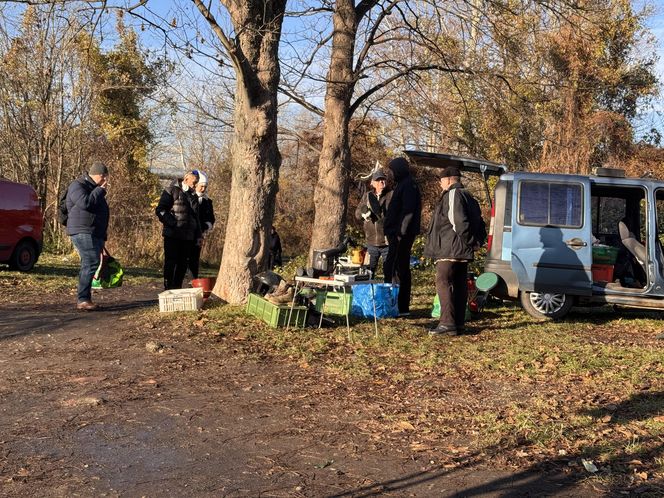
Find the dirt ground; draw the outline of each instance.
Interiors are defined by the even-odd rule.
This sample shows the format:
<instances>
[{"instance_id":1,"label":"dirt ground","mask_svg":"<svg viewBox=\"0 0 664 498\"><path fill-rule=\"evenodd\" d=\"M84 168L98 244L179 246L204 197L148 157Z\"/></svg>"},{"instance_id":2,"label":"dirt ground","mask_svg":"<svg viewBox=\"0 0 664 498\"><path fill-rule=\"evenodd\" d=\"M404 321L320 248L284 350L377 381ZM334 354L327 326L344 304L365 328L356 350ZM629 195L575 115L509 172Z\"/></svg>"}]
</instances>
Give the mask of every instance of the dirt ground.
<instances>
[{"instance_id":1,"label":"dirt ground","mask_svg":"<svg viewBox=\"0 0 664 498\"><path fill-rule=\"evenodd\" d=\"M368 386L351 385L315 367L304 369L267 355L250 357L223 339L204 348L173 321L145 320L145 309L157 307L158 283L105 291L95 298L105 307L99 312L78 312L73 309L74 296L25 294L18 298L2 296L0 309L0 496L331 496L346 497L379 496L606 496L594 483L586 482L557 469L508 470L492 466L489 458L466 459L459 463L441 447L414 452L413 440L401 433L379 436L367 429L380 416L384 399Z\"/></svg>"}]
</instances>

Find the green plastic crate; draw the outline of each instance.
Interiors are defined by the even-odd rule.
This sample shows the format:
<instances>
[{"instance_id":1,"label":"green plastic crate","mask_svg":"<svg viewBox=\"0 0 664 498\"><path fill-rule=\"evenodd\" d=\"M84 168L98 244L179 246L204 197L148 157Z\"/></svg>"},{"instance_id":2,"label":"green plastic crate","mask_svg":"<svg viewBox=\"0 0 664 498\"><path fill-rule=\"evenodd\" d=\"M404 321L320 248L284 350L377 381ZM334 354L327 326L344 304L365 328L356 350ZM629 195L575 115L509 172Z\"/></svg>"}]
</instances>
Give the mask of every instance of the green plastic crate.
<instances>
[{"instance_id":1,"label":"green plastic crate","mask_svg":"<svg viewBox=\"0 0 664 498\"><path fill-rule=\"evenodd\" d=\"M317 311L332 315L348 315L352 301L352 292L348 292L318 291L316 297L316 303L315 307Z\"/></svg>"},{"instance_id":2,"label":"green plastic crate","mask_svg":"<svg viewBox=\"0 0 664 498\"><path fill-rule=\"evenodd\" d=\"M288 323L289 313L292 311L290 305L276 305L255 294L250 294L246 308L246 312L251 315L261 319L272 327L286 327ZM306 327L307 315L307 308L302 306L294 306L292 312L290 323L290 327L301 328Z\"/></svg>"},{"instance_id":3,"label":"green plastic crate","mask_svg":"<svg viewBox=\"0 0 664 498\"><path fill-rule=\"evenodd\" d=\"M600 264L606 264L611 265L615 264L617 257L618 253L618 249L614 247L610 246L592 246L592 255L593 263Z\"/></svg>"}]
</instances>

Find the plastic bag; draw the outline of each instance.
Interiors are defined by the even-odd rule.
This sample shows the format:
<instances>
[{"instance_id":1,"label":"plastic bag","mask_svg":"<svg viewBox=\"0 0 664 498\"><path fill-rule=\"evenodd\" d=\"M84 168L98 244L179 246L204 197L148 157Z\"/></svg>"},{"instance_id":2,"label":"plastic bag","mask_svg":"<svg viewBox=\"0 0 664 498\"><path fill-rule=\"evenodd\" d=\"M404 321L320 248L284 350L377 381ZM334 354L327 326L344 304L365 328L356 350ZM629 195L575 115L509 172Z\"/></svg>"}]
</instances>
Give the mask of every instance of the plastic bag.
<instances>
[{"instance_id":1,"label":"plastic bag","mask_svg":"<svg viewBox=\"0 0 664 498\"><path fill-rule=\"evenodd\" d=\"M120 287L122 284L124 271L119 261L112 257L105 247L102 251L100 264L93 278L92 284L92 288L100 289L101 288L109 288Z\"/></svg>"},{"instance_id":2,"label":"plastic bag","mask_svg":"<svg viewBox=\"0 0 664 498\"><path fill-rule=\"evenodd\" d=\"M438 295L436 294L433 301L433 305L431 313L431 318L440 318L441 311L440 308L440 303ZM467 305L465 312L465 316L464 320L469 321L473 318L470 310Z\"/></svg>"},{"instance_id":3,"label":"plastic bag","mask_svg":"<svg viewBox=\"0 0 664 498\"><path fill-rule=\"evenodd\" d=\"M351 288L353 292L352 301L351 315L367 318L374 318L374 301L375 303L375 314L376 318L392 318L397 317L399 313L397 300L399 289L398 285L384 283L380 284L365 284L355 285ZM373 299L372 296L372 285L373 287Z\"/></svg>"}]
</instances>

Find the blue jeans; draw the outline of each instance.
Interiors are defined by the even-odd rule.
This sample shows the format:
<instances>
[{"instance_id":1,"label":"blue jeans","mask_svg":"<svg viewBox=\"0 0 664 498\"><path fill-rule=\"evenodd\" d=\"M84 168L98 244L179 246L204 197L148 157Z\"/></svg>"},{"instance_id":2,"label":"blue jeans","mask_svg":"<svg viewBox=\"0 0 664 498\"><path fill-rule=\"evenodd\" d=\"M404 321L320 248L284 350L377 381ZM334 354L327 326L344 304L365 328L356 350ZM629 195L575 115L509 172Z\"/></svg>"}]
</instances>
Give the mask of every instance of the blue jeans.
<instances>
[{"instance_id":1,"label":"blue jeans","mask_svg":"<svg viewBox=\"0 0 664 498\"><path fill-rule=\"evenodd\" d=\"M80 233L71 236L72 241L80 257L81 263L77 293L77 297L78 303L86 302L91 302L91 287L93 278L96 271L99 266L101 257L100 257L105 241L101 238L94 237L90 234Z\"/></svg>"},{"instance_id":2,"label":"blue jeans","mask_svg":"<svg viewBox=\"0 0 664 498\"><path fill-rule=\"evenodd\" d=\"M381 255L383 259L383 265L384 267L388 254L389 246L379 246L367 245L367 251L370 257L369 262L369 270L371 271L372 279L375 278L376 272Z\"/></svg>"}]
</instances>

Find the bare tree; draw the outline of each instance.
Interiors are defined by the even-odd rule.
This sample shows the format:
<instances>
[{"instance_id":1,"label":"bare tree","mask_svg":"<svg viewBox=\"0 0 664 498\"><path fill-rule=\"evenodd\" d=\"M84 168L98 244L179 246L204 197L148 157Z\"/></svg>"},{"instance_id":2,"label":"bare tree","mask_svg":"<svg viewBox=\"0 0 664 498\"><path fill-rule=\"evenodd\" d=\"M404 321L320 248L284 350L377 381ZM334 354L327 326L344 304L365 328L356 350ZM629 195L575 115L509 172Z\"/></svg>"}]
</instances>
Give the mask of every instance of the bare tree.
<instances>
[{"instance_id":1,"label":"bare tree","mask_svg":"<svg viewBox=\"0 0 664 498\"><path fill-rule=\"evenodd\" d=\"M221 1L230 16L235 32L233 37L224 30L206 4L200 0L192 0L227 52L236 75L234 126L235 132L231 148L232 178L229 214L225 237L226 243L214 293L231 303L242 303L250 290L252 276L265 266L269 250L269 229L273 218L278 176L281 159L277 144L277 91L280 74L278 51L286 0L265 0Z\"/></svg>"}]
</instances>

